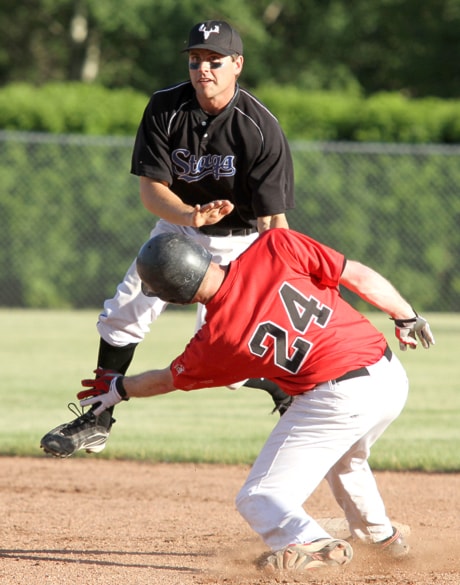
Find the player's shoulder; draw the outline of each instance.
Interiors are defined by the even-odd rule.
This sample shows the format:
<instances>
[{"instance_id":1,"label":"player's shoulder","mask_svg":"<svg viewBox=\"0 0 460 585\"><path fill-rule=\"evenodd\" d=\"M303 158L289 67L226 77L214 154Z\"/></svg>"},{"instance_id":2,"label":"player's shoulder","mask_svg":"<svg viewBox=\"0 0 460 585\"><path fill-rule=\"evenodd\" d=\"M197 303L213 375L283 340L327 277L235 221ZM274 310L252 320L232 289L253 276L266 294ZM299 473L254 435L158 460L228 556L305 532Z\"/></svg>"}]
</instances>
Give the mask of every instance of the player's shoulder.
<instances>
[{"instance_id":1,"label":"player's shoulder","mask_svg":"<svg viewBox=\"0 0 460 585\"><path fill-rule=\"evenodd\" d=\"M280 240L284 240L295 239L299 236L303 236L299 232L287 227L280 227L278 228L268 229L260 235L258 239L265 238L268 240L273 240L275 241Z\"/></svg>"},{"instance_id":2,"label":"player's shoulder","mask_svg":"<svg viewBox=\"0 0 460 585\"><path fill-rule=\"evenodd\" d=\"M170 110L176 110L183 104L191 101L195 95L193 87L190 81L182 81L184 82L177 83L158 90L153 93L151 97L150 102L156 106L154 107L164 107Z\"/></svg>"},{"instance_id":3,"label":"player's shoulder","mask_svg":"<svg viewBox=\"0 0 460 585\"><path fill-rule=\"evenodd\" d=\"M240 258L244 257L246 263L256 262L258 264L265 262L280 263L290 264L298 256L299 250L305 244L302 234L289 228L274 228L265 231L258 237Z\"/></svg>"},{"instance_id":4,"label":"player's shoulder","mask_svg":"<svg viewBox=\"0 0 460 585\"><path fill-rule=\"evenodd\" d=\"M283 131L277 119L264 103L262 103L259 99L246 89L240 87L238 98L234 106L235 115L242 117L247 132L253 131L253 136L259 136L267 147L272 148L278 148L281 142L287 143Z\"/></svg>"},{"instance_id":5,"label":"player's shoulder","mask_svg":"<svg viewBox=\"0 0 460 585\"><path fill-rule=\"evenodd\" d=\"M273 249L274 252L279 251L282 249L289 250L296 250L300 247L311 247L309 246L321 247L320 243L307 235L291 228L279 228L270 229L262 233L256 241Z\"/></svg>"},{"instance_id":6,"label":"player's shoulder","mask_svg":"<svg viewBox=\"0 0 460 585\"><path fill-rule=\"evenodd\" d=\"M276 250L276 248L286 242L288 243L296 239L298 233L293 230L289 228L275 228L267 230L260 235L255 242L258 246L267 246Z\"/></svg>"},{"instance_id":7,"label":"player's shoulder","mask_svg":"<svg viewBox=\"0 0 460 585\"><path fill-rule=\"evenodd\" d=\"M251 117L252 116L258 119L266 120L278 123L278 121L276 117L263 102L248 90L240 86L239 89L239 97L236 106L238 108L247 115Z\"/></svg>"}]
</instances>

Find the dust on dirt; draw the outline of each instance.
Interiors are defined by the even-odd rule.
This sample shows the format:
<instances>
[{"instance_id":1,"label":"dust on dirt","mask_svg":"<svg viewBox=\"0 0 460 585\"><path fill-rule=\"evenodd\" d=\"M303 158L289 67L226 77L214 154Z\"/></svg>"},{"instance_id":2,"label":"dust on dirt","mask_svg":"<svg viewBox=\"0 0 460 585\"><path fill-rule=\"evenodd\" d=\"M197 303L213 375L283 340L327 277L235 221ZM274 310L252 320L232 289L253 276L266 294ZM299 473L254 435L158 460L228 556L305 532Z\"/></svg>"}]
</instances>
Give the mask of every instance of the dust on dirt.
<instances>
[{"instance_id":1,"label":"dust on dirt","mask_svg":"<svg viewBox=\"0 0 460 585\"><path fill-rule=\"evenodd\" d=\"M249 470L243 466L156 464L99 459L93 455L63 460L54 459L46 456L34 458L0 458L0 499L1 511L0 584L11 585L253 585L308 583L314 585L460 585L459 549L460 474L389 473L375 473L390 518L411 526L411 554L400 562L391 562L365 547L356 547L353 562L343 569L298 576L286 575L271 577L260 573L253 561L267 549L235 510L234 499ZM307 510L316 518L342 516L325 483L322 483L307 503Z\"/></svg>"}]
</instances>

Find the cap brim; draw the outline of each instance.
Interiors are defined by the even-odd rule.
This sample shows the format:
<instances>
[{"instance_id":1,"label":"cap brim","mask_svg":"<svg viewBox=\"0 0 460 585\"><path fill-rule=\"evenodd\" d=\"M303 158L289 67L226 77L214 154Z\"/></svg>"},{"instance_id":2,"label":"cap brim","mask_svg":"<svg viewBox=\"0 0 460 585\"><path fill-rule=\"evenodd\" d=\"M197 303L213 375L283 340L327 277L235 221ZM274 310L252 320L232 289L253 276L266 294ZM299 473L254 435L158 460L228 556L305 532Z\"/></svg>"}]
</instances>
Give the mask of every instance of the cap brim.
<instances>
[{"instance_id":1,"label":"cap brim","mask_svg":"<svg viewBox=\"0 0 460 585\"><path fill-rule=\"evenodd\" d=\"M182 53L187 52L193 49L205 49L226 56L230 56L236 53L236 51L228 49L224 49L216 45L214 45L207 43L209 44L199 44L190 46L186 48L181 51Z\"/></svg>"}]
</instances>

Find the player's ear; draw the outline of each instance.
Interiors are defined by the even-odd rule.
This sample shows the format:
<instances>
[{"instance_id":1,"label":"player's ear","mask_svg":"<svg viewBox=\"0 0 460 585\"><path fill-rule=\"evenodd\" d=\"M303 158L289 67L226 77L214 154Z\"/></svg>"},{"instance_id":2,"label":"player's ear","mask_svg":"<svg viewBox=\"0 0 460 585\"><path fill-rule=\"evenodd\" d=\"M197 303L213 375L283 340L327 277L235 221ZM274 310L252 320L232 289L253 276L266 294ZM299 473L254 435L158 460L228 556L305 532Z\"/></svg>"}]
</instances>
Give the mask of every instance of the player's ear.
<instances>
[{"instance_id":1,"label":"player's ear","mask_svg":"<svg viewBox=\"0 0 460 585\"><path fill-rule=\"evenodd\" d=\"M232 58L234 64L235 72L236 76L238 77L243 69L244 59L243 55L233 55Z\"/></svg>"}]
</instances>

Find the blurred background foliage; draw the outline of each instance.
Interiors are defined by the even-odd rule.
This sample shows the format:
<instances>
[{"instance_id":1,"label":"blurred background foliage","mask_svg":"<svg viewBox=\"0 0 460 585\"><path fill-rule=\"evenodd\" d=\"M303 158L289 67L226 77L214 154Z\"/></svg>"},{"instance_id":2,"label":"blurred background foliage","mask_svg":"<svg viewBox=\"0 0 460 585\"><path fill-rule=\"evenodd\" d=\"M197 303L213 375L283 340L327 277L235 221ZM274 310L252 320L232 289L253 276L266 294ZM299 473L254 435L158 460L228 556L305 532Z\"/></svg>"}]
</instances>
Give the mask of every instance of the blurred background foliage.
<instances>
[{"instance_id":1,"label":"blurred background foliage","mask_svg":"<svg viewBox=\"0 0 460 585\"><path fill-rule=\"evenodd\" d=\"M256 94L277 117L289 140L375 142L406 143L410 144L431 143L460 144L460 100L448 100L432 97L411 99L398 92L377 93L366 97L327 91L308 91L293 87L269 84L257 88ZM0 129L11 131L27 131L57 134L74 134L100 136L125 136L134 137L148 98L146 94L130 88L109 89L101 85L75 82L50 82L38 87L25 83L13 83L0 88Z\"/></svg>"},{"instance_id":2,"label":"blurred background foliage","mask_svg":"<svg viewBox=\"0 0 460 585\"><path fill-rule=\"evenodd\" d=\"M0 6L0 86L19 81L40 85L52 81L80 81L99 84L111 88L132 88L148 94L154 90L182 79L187 72L180 52L194 23L207 19L228 19L240 32L244 40L246 59L243 83L250 89L269 83L292 86L305 90L328 90L367 95L383 91L399 91L412 98L428 97L457 98L460 94L460 0L251 0L215 0L211 3L198 0L166 0L3 0Z\"/></svg>"},{"instance_id":3,"label":"blurred background foliage","mask_svg":"<svg viewBox=\"0 0 460 585\"><path fill-rule=\"evenodd\" d=\"M137 179L128 173L134 135L149 95L155 90L188 78L186 56L181 54L191 26L204 19L225 19L240 31L245 45L245 65L240 83L255 93L277 116L292 146L295 168L296 210L289 215L290 225L382 270L421 311L460 311L460 162L460 0L216 0L212 3L193 0L131 0L1 0L0 17L0 305L41 308L98 306L113 290L156 221L140 204Z\"/></svg>"},{"instance_id":4,"label":"blurred background foliage","mask_svg":"<svg viewBox=\"0 0 460 585\"><path fill-rule=\"evenodd\" d=\"M99 306L110 296L157 220L140 204L138 178L129 173L133 138L14 132L0 133L0 306L46 308L81 308ZM460 145L410 145L291 141L295 172L296 208L288 213L290 226L374 267L387 276L420 311L460 311L460 164ZM363 310L365 306L356 298L351 301Z\"/></svg>"}]
</instances>

